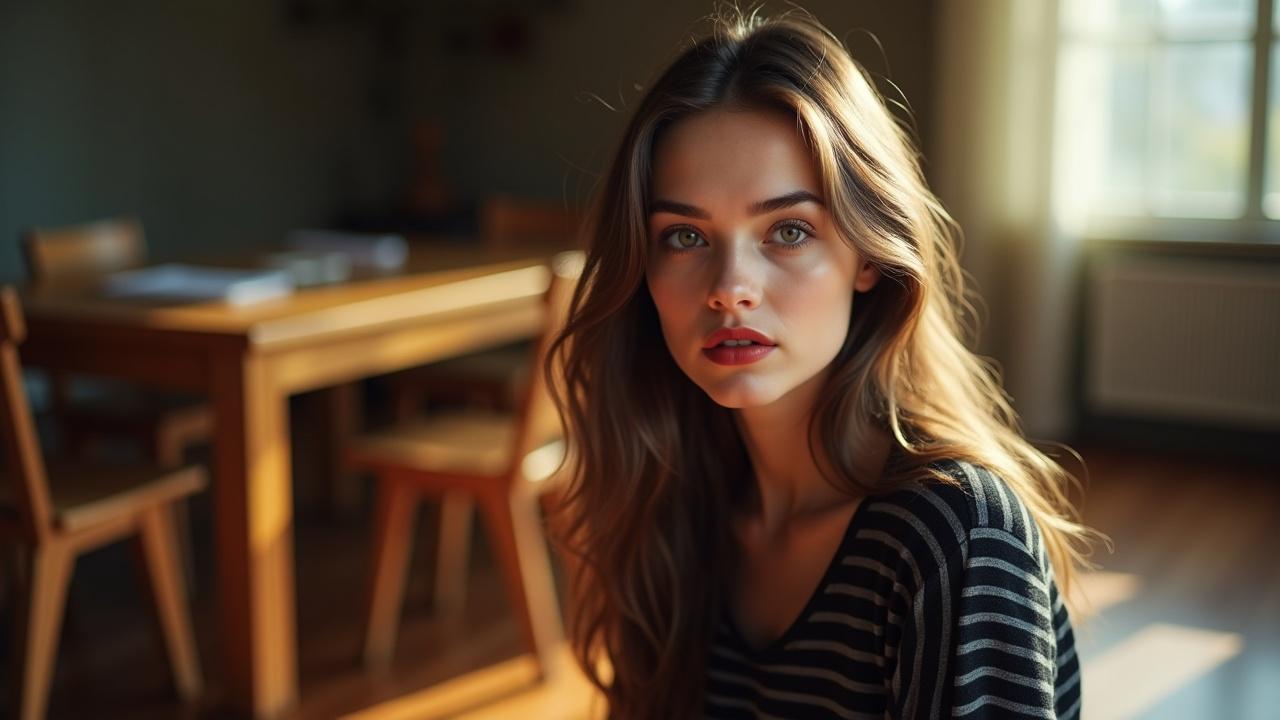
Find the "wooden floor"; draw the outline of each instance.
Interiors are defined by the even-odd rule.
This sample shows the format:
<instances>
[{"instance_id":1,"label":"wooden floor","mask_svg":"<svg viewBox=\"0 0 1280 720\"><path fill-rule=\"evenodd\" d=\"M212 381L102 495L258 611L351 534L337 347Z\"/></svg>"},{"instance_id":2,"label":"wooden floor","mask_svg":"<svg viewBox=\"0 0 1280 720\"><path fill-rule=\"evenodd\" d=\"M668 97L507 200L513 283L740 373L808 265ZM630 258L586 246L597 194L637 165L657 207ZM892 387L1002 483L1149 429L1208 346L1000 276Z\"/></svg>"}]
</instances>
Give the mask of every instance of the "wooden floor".
<instances>
[{"instance_id":1,"label":"wooden floor","mask_svg":"<svg viewBox=\"0 0 1280 720\"><path fill-rule=\"evenodd\" d=\"M1082 583L1093 609L1075 618L1085 672L1086 718L1275 718L1280 702L1280 472L1272 465L1092 447L1082 449L1091 474L1085 509L1087 521L1113 538L1116 552L1097 554L1101 569ZM508 614L498 577L483 550L477 553L467 614L452 620L437 619L430 613L427 552L416 554L396 663L380 677L367 674L356 664L368 534L365 520L358 514L344 521L325 520L300 513L297 533L301 703L291 718L355 717L364 720L430 717L593 717L591 692L566 657L554 683L536 685L528 659L520 657L517 627ZM121 544L84 558L76 570L59 654L50 718L219 718L214 699L196 707L182 707L172 698L162 652L129 546ZM196 509L198 595L192 601L205 668L215 672L217 640L211 585L210 520L206 497ZM215 676L209 678L213 698L219 692Z\"/></svg>"},{"instance_id":2,"label":"wooden floor","mask_svg":"<svg viewBox=\"0 0 1280 720\"><path fill-rule=\"evenodd\" d=\"M1086 582L1096 600L1095 615L1077 622L1084 668L1085 718L1138 717L1174 720L1198 718L1265 720L1280 717L1280 494L1280 471L1275 464L1249 463L1200 457L1154 456L1116 450L1095 449L1084 454L1094 475L1085 508L1087 522L1112 536L1116 552L1096 556L1104 571Z\"/></svg>"}]
</instances>

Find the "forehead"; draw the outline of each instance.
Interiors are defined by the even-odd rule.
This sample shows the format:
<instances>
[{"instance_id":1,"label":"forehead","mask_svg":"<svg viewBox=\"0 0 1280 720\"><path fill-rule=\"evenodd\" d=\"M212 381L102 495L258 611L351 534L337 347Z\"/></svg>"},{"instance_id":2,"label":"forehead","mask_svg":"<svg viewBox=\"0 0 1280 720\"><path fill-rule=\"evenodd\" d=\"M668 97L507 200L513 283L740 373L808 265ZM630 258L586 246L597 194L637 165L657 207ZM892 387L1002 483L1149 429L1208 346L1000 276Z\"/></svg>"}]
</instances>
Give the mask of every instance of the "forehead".
<instances>
[{"instance_id":1,"label":"forehead","mask_svg":"<svg viewBox=\"0 0 1280 720\"><path fill-rule=\"evenodd\" d=\"M652 187L654 197L705 206L731 202L740 205L800 190L822 195L813 160L792 116L781 111L754 109L715 109L683 118L667 128L655 148Z\"/></svg>"}]
</instances>

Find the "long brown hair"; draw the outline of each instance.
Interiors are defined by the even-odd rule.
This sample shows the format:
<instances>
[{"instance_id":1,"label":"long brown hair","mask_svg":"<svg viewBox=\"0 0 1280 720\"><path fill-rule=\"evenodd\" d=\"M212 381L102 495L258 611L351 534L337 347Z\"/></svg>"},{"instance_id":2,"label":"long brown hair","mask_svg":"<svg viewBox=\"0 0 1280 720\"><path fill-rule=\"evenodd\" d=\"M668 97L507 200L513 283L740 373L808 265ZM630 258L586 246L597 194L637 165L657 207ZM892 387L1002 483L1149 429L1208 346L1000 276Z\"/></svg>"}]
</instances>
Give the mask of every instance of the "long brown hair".
<instances>
[{"instance_id":1,"label":"long brown hair","mask_svg":"<svg viewBox=\"0 0 1280 720\"><path fill-rule=\"evenodd\" d=\"M644 278L652 244L647 229L653 149L664 128L691 114L728 105L781 109L793 116L819 170L825 202L841 235L882 272L883 280L862 295L812 418L820 448L848 489L876 494L918 479L949 481L929 465L945 457L973 462L997 473L1029 507L1042 531L1059 585L1068 586L1087 549L1087 531L1078 523L1066 491L1071 476L1023 437L995 370L967 347L972 313L957 257L955 225L926 186L910 136L891 116L867 75L835 37L815 20L795 13L774 20L738 13L713 19L714 31L685 50L648 90L634 112L588 219L589 252L566 327L553 346L550 361L563 372L557 399L570 439L569 483L563 506L561 544L575 556L569 630L578 660L608 700L611 717L692 717L701 709L706 659L733 551L729 514L751 474L746 451L730 411L715 404L679 370L666 347ZM893 475L868 484L855 478L854 454L872 431L891 435L902 459Z\"/></svg>"}]
</instances>

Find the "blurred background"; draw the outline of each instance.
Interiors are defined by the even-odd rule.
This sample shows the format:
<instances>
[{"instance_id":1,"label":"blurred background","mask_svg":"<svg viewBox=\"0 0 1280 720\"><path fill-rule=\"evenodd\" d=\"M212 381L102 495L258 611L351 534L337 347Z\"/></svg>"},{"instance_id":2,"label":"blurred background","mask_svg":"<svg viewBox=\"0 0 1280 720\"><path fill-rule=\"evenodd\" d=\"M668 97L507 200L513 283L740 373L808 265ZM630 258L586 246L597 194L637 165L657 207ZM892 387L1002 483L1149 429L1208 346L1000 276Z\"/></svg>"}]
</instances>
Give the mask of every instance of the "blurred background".
<instances>
[{"instance_id":1,"label":"blurred background","mask_svg":"<svg viewBox=\"0 0 1280 720\"><path fill-rule=\"evenodd\" d=\"M1280 700L1280 566L1269 551L1280 515L1280 203L1280 13L1272 0L811 0L803 5L843 40L919 143L929 183L965 231L964 264L983 299L977 347L996 361L1030 438L1074 447L1054 453L1083 479L1084 520L1113 539L1079 589L1086 601L1078 619L1088 717L1266 718ZM0 0L0 282L33 288L32 232L126 217L145 230L146 263L249 257L277 250L300 229L327 229L342 242L400 240L414 256L494 244L501 207L520 207L539 239L570 226L601 177L628 116L645 87L714 8L709 2L311 0L199 3ZM191 497L184 573L205 691L181 702L130 551L117 544L86 555L75 565L50 680L49 717L355 716L360 717L586 717L591 695L572 671L530 684L521 627L503 590L502 553L476 523L476 552L464 561L465 608L442 614L437 533L451 516L431 497L415 530L395 656L375 673L359 661L366 621L365 584L379 518L368 472L333 483L335 439L399 417L410 395L420 409L472 404L441 379L397 373L347 373L288 391L291 489L284 494L296 563L297 691L275 704L227 679L219 635L229 616L218 606L218 518L208 492ZM56 380L33 371L27 385L42 438L59 438ZM5 583L6 637L24 637L20 583ZM33 343L42 336L38 314L72 306L29 290ZM205 439L178 450L181 461L201 466L214 461ZM530 332L498 353L523 358L535 345ZM358 388L336 398L323 389L340 381ZM496 362L501 380L516 366Z\"/></svg>"}]
</instances>

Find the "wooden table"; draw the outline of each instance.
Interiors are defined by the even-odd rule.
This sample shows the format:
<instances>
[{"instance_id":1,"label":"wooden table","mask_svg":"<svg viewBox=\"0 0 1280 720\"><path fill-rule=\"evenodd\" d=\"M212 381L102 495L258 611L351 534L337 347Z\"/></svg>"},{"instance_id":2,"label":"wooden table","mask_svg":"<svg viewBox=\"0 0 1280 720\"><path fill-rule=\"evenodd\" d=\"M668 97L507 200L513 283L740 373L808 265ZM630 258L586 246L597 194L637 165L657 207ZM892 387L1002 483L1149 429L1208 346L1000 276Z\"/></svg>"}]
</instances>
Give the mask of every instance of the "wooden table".
<instances>
[{"instance_id":1,"label":"wooden table","mask_svg":"<svg viewBox=\"0 0 1280 720\"><path fill-rule=\"evenodd\" d=\"M276 717L296 704L298 693L288 399L292 394L398 370L536 334L543 321L542 296L551 278L543 255L498 257L454 246L414 244L405 271L297 292L290 297L239 308L220 303L161 305L103 298L97 289L84 286L26 288L23 299L29 333L21 352L26 365L79 373L116 376L209 395L215 410L213 489L216 514L217 583L223 680L226 701L234 710L260 718Z\"/></svg>"}]
</instances>

